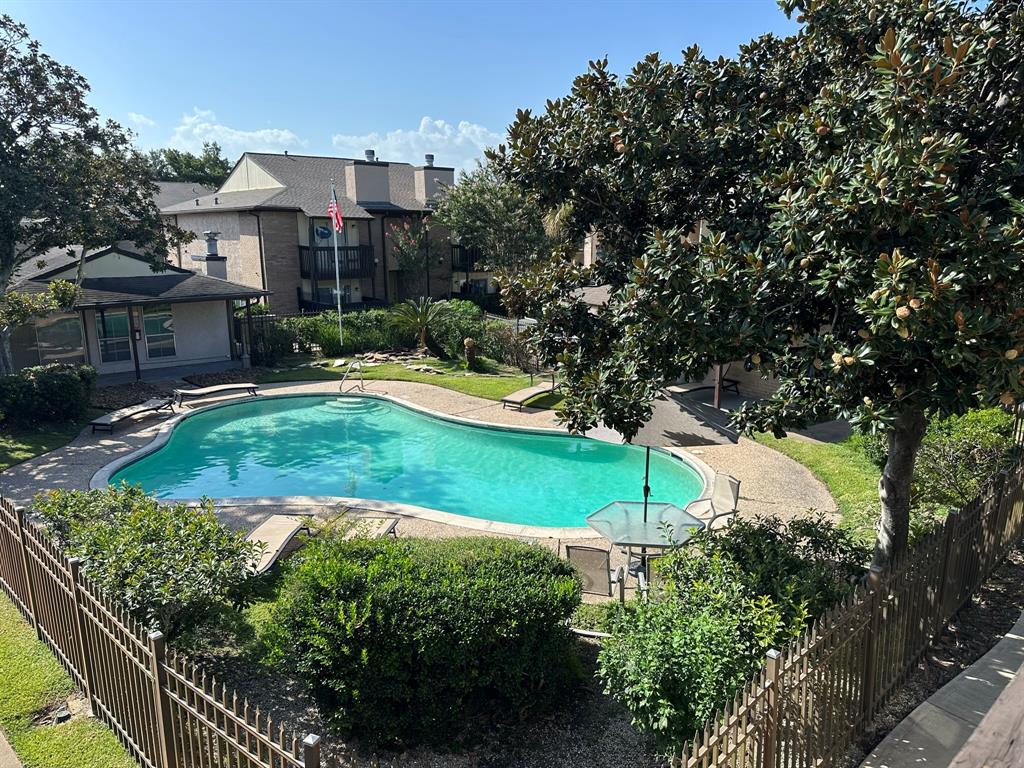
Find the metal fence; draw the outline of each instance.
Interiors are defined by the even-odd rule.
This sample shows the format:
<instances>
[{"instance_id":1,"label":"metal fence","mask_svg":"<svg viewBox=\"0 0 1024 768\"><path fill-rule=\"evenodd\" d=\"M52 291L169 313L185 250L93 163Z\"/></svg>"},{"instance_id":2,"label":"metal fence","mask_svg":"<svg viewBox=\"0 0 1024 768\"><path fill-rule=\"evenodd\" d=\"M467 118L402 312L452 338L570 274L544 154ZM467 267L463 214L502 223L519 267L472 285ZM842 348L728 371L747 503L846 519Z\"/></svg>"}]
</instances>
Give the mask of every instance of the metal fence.
<instances>
[{"instance_id":1,"label":"metal fence","mask_svg":"<svg viewBox=\"0 0 1024 768\"><path fill-rule=\"evenodd\" d=\"M300 740L243 700L185 658L166 649L163 634L145 630L87 580L77 559L65 557L45 531L26 519L24 510L0 497L0 588L7 594L85 694L94 715L110 727L128 751L145 768L320 768L320 737L311 734Z\"/></svg>"},{"instance_id":2,"label":"metal fence","mask_svg":"<svg viewBox=\"0 0 1024 768\"><path fill-rule=\"evenodd\" d=\"M804 768L845 764L844 756L915 667L929 645L966 603L1020 538L1024 527L1024 465L1019 462L995 477L972 504L949 516L940 530L928 536L884 573L874 569L851 596L820 618L783 652L771 651L762 669L744 685L734 698L685 749L678 763L689 768Z\"/></svg>"}]
</instances>

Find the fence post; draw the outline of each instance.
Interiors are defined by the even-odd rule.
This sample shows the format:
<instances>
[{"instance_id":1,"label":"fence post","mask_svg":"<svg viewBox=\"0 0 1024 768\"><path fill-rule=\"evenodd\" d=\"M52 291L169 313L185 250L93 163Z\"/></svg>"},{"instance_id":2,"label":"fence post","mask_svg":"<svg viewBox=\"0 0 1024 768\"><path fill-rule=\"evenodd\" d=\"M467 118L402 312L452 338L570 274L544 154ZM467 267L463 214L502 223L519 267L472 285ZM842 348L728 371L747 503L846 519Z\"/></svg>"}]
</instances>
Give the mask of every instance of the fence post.
<instances>
[{"instance_id":1,"label":"fence post","mask_svg":"<svg viewBox=\"0 0 1024 768\"><path fill-rule=\"evenodd\" d=\"M81 559L76 557L68 560L70 575L70 584L74 601L74 611L75 615L74 630L82 664L82 675L84 683L84 692L90 708L93 708L94 681L91 661L86 643L84 608L79 597L79 590Z\"/></svg>"},{"instance_id":2,"label":"fence post","mask_svg":"<svg viewBox=\"0 0 1024 768\"><path fill-rule=\"evenodd\" d=\"M884 610L884 599L881 588L882 578L882 568L877 565L872 565L869 570L866 583L870 591L871 609L871 617L870 628L866 640L862 684L864 699L862 712L865 724L871 721L874 710L876 671L875 659L876 653L876 645L881 616Z\"/></svg>"},{"instance_id":3,"label":"fence post","mask_svg":"<svg viewBox=\"0 0 1024 768\"><path fill-rule=\"evenodd\" d=\"M941 567L941 581L939 586L937 607L932 635L933 640L939 636L946 618L945 613L945 605L947 597L950 564L952 560L952 544L959 513L952 509L948 514L943 527L945 538L943 560Z\"/></svg>"},{"instance_id":4,"label":"fence post","mask_svg":"<svg viewBox=\"0 0 1024 768\"><path fill-rule=\"evenodd\" d=\"M160 768L175 768L175 753L173 747L173 736L169 701L166 693L165 650L165 640L162 632L154 631L148 634L150 657L150 670L152 678L154 705L154 711L158 721L155 728L159 753L157 763Z\"/></svg>"},{"instance_id":5,"label":"fence post","mask_svg":"<svg viewBox=\"0 0 1024 768\"><path fill-rule=\"evenodd\" d=\"M31 615L30 620L38 639L42 641L42 633L39 623L39 618L36 606L34 589L29 564L29 558L26 534L25 516L26 512L25 507L20 506L15 508L18 528L19 541L21 549L21 557L26 587L25 601Z\"/></svg>"},{"instance_id":6,"label":"fence post","mask_svg":"<svg viewBox=\"0 0 1024 768\"><path fill-rule=\"evenodd\" d=\"M781 716L781 652L775 649L770 649L767 654L766 665L768 690L767 701L766 726L763 747L761 768L775 768L776 762L779 728Z\"/></svg>"},{"instance_id":7,"label":"fence post","mask_svg":"<svg viewBox=\"0 0 1024 768\"><path fill-rule=\"evenodd\" d=\"M303 740L302 744L303 750L303 764L304 768L320 768L321 764L320 743L320 737L315 734L308 734Z\"/></svg>"}]
</instances>

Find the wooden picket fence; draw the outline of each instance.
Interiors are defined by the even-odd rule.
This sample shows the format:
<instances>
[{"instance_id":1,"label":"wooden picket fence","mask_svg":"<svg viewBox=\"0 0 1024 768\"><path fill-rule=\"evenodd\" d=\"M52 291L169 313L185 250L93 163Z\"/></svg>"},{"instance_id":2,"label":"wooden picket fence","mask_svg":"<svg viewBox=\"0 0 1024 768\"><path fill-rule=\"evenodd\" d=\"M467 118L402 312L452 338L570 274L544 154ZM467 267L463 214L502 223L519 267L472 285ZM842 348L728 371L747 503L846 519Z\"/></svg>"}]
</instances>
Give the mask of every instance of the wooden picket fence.
<instances>
[{"instance_id":1,"label":"wooden picket fence","mask_svg":"<svg viewBox=\"0 0 1024 768\"><path fill-rule=\"evenodd\" d=\"M0 497L0 585L87 697L94 715L107 724L143 768L321 768L319 736L308 734L301 742L268 716L253 708L181 655L167 650L161 632L148 632L88 581L77 559L66 557L44 530L27 520L23 509Z\"/></svg>"},{"instance_id":2,"label":"wooden picket fence","mask_svg":"<svg viewBox=\"0 0 1024 768\"><path fill-rule=\"evenodd\" d=\"M973 502L947 518L942 528L923 540L884 573L873 570L854 593L815 622L802 636L783 652L771 651L762 669L747 682L723 711L709 721L675 762L687 768L824 768L845 763L844 756L918 663L930 644L968 601L1024 533L1024 465L1019 460L1011 469L996 475Z\"/></svg>"}]
</instances>

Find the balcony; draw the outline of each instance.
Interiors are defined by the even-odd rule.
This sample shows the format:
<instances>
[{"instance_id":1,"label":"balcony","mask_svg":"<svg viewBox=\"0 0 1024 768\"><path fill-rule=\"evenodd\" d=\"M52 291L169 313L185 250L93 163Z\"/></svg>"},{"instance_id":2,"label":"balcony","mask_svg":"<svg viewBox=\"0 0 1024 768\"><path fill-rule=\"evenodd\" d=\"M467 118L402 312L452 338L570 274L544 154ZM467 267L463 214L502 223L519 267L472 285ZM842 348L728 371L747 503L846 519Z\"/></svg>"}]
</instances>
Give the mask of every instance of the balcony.
<instances>
[{"instance_id":1,"label":"balcony","mask_svg":"<svg viewBox=\"0 0 1024 768\"><path fill-rule=\"evenodd\" d=\"M334 248L330 246L326 247L317 247L299 246L300 269L301 277L316 282L320 280L333 281L335 276ZM361 278L374 276L375 266L372 246L366 245L338 246L338 264L341 278Z\"/></svg>"},{"instance_id":2,"label":"balcony","mask_svg":"<svg viewBox=\"0 0 1024 768\"><path fill-rule=\"evenodd\" d=\"M483 266L484 257L480 250L476 248L469 248L464 246L452 244L451 249L451 261L453 271L469 272L478 271L484 271Z\"/></svg>"}]
</instances>

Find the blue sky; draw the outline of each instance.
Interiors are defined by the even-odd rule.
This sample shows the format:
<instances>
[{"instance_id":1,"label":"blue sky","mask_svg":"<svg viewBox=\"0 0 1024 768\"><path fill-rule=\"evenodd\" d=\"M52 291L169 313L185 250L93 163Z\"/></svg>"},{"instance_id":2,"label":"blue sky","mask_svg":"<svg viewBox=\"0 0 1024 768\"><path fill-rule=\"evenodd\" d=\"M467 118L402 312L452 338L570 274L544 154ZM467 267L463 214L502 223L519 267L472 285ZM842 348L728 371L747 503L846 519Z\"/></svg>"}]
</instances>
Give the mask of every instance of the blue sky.
<instances>
[{"instance_id":1,"label":"blue sky","mask_svg":"<svg viewBox=\"0 0 1024 768\"><path fill-rule=\"evenodd\" d=\"M709 55L733 54L740 43L765 32L786 33L796 29L771 0L712 0L681 2L487 2L207 2L6 0L4 10L26 25L48 54L84 73L92 87L91 101L102 113L134 129L141 148L169 146L196 151L204 140L217 140L233 161L244 149L361 157L364 148L375 147L382 159L420 163L424 152L435 152L438 164L471 167L482 148L499 142L518 107L542 108L546 99L564 95L590 59L608 55L613 69L622 73L651 50L677 61L683 48L697 42Z\"/></svg>"}]
</instances>

